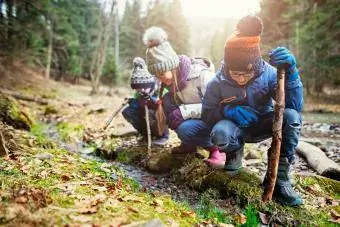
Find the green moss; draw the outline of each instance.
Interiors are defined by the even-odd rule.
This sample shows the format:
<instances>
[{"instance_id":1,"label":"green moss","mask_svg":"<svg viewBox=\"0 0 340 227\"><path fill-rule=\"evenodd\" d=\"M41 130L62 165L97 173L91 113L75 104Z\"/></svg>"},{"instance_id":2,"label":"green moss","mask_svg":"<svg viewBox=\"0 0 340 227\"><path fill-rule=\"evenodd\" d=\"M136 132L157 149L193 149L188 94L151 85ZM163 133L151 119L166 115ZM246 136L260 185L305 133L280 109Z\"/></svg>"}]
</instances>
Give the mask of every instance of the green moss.
<instances>
[{"instance_id":1,"label":"green moss","mask_svg":"<svg viewBox=\"0 0 340 227\"><path fill-rule=\"evenodd\" d=\"M13 98L9 97L6 96L1 93L0 94L0 120L7 123L9 125L13 126L14 128L21 129L29 130L33 123L32 119L27 113L20 109L20 107L18 103Z\"/></svg>"},{"instance_id":2,"label":"green moss","mask_svg":"<svg viewBox=\"0 0 340 227\"><path fill-rule=\"evenodd\" d=\"M53 205L56 205L65 208L70 208L74 206L75 204L75 199L67 195L62 191L59 189L54 189L54 191L53 189L49 195L51 198L53 202Z\"/></svg>"},{"instance_id":3,"label":"green moss","mask_svg":"<svg viewBox=\"0 0 340 227\"><path fill-rule=\"evenodd\" d=\"M334 197L339 197L340 191L340 182L338 181L327 178L320 176L297 176L296 179L299 184L306 188L306 187L311 186L316 184L319 185L322 190L327 193Z\"/></svg>"},{"instance_id":4,"label":"green moss","mask_svg":"<svg viewBox=\"0 0 340 227\"><path fill-rule=\"evenodd\" d=\"M232 223L232 222L231 218L227 215L225 211L217 207L216 206L214 202L218 199L219 195L219 193L213 189L209 189L201 194L199 204L196 210L196 212L199 216L201 218L207 220L216 220L217 223Z\"/></svg>"},{"instance_id":5,"label":"green moss","mask_svg":"<svg viewBox=\"0 0 340 227\"><path fill-rule=\"evenodd\" d=\"M59 113L58 112L58 111L55 106L47 105L46 107L45 105L44 111L44 115L53 114Z\"/></svg>"},{"instance_id":6,"label":"green moss","mask_svg":"<svg viewBox=\"0 0 340 227\"><path fill-rule=\"evenodd\" d=\"M84 130L85 129L83 125L79 124L71 124L67 122L62 122L57 124L57 130L62 139L67 142L71 142L72 138L73 138L77 139L82 137Z\"/></svg>"},{"instance_id":7,"label":"green moss","mask_svg":"<svg viewBox=\"0 0 340 227\"><path fill-rule=\"evenodd\" d=\"M30 130L31 133L35 136L37 144L37 146L46 149L53 149L57 147L57 145L50 139L46 136L47 126L47 125L40 123L35 123L37 124L33 124Z\"/></svg>"}]
</instances>

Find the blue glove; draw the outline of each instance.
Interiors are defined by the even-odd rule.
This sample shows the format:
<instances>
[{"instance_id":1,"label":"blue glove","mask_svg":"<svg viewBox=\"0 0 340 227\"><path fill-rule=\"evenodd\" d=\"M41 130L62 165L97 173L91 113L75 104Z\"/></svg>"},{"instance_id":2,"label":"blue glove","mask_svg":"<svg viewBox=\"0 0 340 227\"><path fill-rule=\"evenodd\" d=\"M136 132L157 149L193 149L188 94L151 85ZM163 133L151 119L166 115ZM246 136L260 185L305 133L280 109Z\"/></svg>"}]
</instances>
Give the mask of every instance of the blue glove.
<instances>
[{"instance_id":1,"label":"blue glove","mask_svg":"<svg viewBox=\"0 0 340 227\"><path fill-rule=\"evenodd\" d=\"M129 106L134 109L138 109L140 106L138 99L132 98L130 98L128 102Z\"/></svg>"},{"instance_id":2,"label":"blue glove","mask_svg":"<svg viewBox=\"0 0 340 227\"><path fill-rule=\"evenodd\" d=\"M236 106L232 107L228 106L225 106L223 109L223 116L233 121L238 124L238 126L242 128L249 127L251 124L256 123L259 121L258 115L258 111L253 108L249 106Z\"/></svg>"},{"instance_id":3,"label":"blue glove","mask_svg":"<svg viewBox=\"0 0 340 227\"><path fill-rule=\"evenodd\" d=\"M286 73L288 81L294 81L298 79L299 73L296 67L296 61L294 56L287 48L283 47L277 47L269 52L270 61L269 61L271 65L279 67L279 66L283 66L286 70Z\"/></svg>"}]
</instances>

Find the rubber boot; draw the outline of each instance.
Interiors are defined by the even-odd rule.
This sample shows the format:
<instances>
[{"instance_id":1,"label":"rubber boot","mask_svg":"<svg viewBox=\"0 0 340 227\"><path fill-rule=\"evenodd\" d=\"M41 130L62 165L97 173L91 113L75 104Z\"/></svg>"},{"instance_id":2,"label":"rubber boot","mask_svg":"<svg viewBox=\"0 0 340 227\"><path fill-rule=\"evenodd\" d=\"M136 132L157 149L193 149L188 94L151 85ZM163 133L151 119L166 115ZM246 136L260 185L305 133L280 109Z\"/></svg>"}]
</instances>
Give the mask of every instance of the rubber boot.
<instances>
[{"instance_id":1,"label":"rubber boot","mask_svg":"<svg viewBox=\"0 0 340 227\"><path fill-rule=\"evenodd\" d=\"M154 145L157 146L165 146L168 140L168 137L159 137L151 143Z\"/></svg>"},{"instance_id":2,"label":"rubber boot","mask_svg":"<svg viewBox=\"0 0 340 227\"><path fill-rule=\"evenodd\" d=\"M242 147L237 150L229 152L226 152L226 161L224 166L224 170L231 173L237 173L240 168L241 170L242 164L242 160L244 152L244 148Z\"/></svg>"},{"instance_id":3,"label":"rubber boot","mask_svg":"<svg viewBox=\"0 0 340 227\"><path fill-rule=\"evenodd\" d=\"M220 152L218 148L216 147L212 147L208 148L204 148L210 152L209 157L209 158L205 160L205 163L213 168L218 169L223 169L225 164L226 158L226 156L224 152Z\"/></svg>"},{"instance_id":4,"label":"rubber boot","mask_svg":"<svg viewBox=\"0 0 340 227\"><path fill-rule=\"evenodd\" d=\"M157 140L155 140L151 143L156 146L165 146L169 138L169 130L167 126L164 130L164 132L162 136L159 136L155 139Z\"/></svg>"},{"instance_id":5,"label":"rubber boot","mask_svg":"<svg viewBox=\"0 0 340 227\"><path fill-rule=\"evenodd\" d=\"M181 143L179 146L172 148L172 154L180 154L178 155L182 154L195 153L197 152L197 146L196 146L189 144L185 144Z\"/></svg>"},{"instance_id":6,"label":"rubber boot","mask_svg":"<svg viewBox=\"0 0 340 227\"><path fill-rule=\"evenodd\" d=\"M291 164L289 163L288 159L284 157L280 157L276 182L273 195L273 198L279 202L284 205L293 206L298 206L303 204L303 200L302 199L294 190L291 184L289 175L290 171Z\"/></svg>"}]
</instances>

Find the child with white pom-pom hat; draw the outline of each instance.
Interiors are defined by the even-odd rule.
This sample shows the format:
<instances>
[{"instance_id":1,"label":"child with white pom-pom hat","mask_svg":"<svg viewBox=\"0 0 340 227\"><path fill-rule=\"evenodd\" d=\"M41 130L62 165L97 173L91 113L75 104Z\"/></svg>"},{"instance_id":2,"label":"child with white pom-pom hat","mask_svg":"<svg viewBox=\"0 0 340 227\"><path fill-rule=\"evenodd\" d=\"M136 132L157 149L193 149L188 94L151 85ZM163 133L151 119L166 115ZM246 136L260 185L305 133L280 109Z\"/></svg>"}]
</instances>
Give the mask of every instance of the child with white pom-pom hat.
<instances>
[{"instance_id":1,"label":"child with white pom-pom hat","mask_svg":"<svg viewBox=\"0 0 340 227\"><path fill-rule=\"evenodd\" d=\"M162 100L167 125L176 132L181 142L180 146L173 148L172 154L182 154L196 152L198 146L202 147L211 153L206 163L216 168L224 167L225 157L224 153L220 153L217 147L212 144L209 137L210 131L209 127L200 118L201 114L202 100L208 82L214 75L212 63L205 59L198 59L190 58L184 55L177 55L173 49L168 39L167 33L161 28L157 27L152 27L146 30L143 38L144 42L147 46L146 57L146 62L148 66L148 70L158 78L162 82L162 86L169 90Z\"/></svg>"}]
</instances>

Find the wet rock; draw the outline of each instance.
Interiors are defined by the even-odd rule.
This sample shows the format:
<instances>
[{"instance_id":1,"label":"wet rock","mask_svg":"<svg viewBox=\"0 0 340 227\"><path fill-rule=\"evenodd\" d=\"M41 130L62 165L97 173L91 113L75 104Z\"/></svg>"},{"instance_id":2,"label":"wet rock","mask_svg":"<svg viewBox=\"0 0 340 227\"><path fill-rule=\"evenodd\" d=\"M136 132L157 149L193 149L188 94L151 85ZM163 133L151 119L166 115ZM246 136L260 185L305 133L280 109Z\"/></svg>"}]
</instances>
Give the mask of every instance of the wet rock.
<instances>
[{"instance_id":1,"label":"wet rock","mask_svg":"<svg viewBox=\"0 0 340 227\"><path fill-rule=\"evenodd\" d=\"M166 173L170 171L172 169L173 165L173 158L171 153L169 152L164 152L160 154L155 155L157 156L152 156L147 162L147 167L151 172L158 173Z\"/></svg>"},{"instance_id":2,"label":"wet rock","mask_svg":"<svg viewBox=\"0 0 340 227\"><path fill-rule=\"evenodd\" d=\"M35 157L40 160L48 160L53 158L53 155L49 153L45 152L47 153L41 153L36 155Z\"/></svg>"},{"instance_id":3,"label":"wet rock","mask_svg":"<svg viewBox=\"0 0 340 227\"><path fill-rule=\"evenodd\" d=\"M125 137L135 135L139 134L138 133L131 125L131 127L127 126L125 127L121 127L117 129L115 133L112 134L113 137Z\"/></svg>"},{"instance_id":4,"label":"wet rock","mask_svg":"<svg viewBox=\"0 0 340 227\"><path fill-rule=\"evenodd\" d=\"M257 151L251 150L253 151L248 152L248 154L243 158L247 160L252 159L259 159L260 157L259 152Z\"/></svg>"},{"instance_id":5,"label":"wet rock","mask_svg":"<svg viewBox=\"0 0 340 227\"><path fill-rule=\"evenodd\" d=\"M250 165L255 166L261 165L261 163L263 163L261 159L253 159L247 160L246 158L245 163L246 165Z\"/></svg>"}]
</instances>

